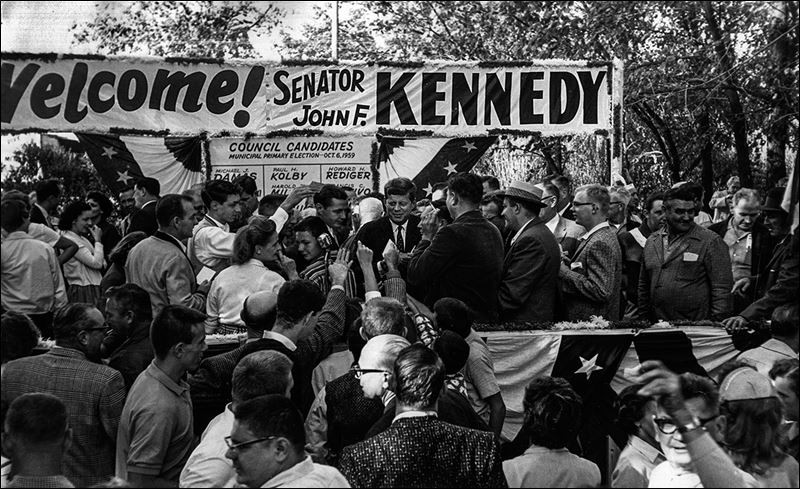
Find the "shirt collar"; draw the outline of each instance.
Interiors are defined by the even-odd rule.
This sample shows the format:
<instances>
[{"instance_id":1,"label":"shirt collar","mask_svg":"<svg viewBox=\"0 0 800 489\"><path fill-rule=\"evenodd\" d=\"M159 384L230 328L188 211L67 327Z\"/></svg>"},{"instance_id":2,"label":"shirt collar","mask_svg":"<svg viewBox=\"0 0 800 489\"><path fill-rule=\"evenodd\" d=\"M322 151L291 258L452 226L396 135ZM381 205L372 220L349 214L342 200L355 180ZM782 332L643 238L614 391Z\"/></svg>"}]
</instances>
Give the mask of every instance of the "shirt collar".
<instances>
[{"instance_id":1,"label":"shirt collar","mask_svg":"<svg viewBox=\"0 0 800 489\"><path fill-rule=\"evenodd\" d=\"M632 435L629 441L630 446L637 451L651 463L655 463L658 459L665 460L664 456L661 451L651 445L636 435Z\"/></svg>"},{"instance_id":2,"label":"shirt collar","mask_svg":"<svg viewBox=\"0 0 800 489\"><path fill-rule=\"evenodd\" d=\"M32 239L32 237L27 233L23 231L14 231L14 232L7 234L4 239L9 240L28 239Z\"/></svg>"},{"instance_id":3,"label":"shirt collar","mask_svg":"<svg viewBox=\"0 0 800 489\"><path fill-rule=\"evenodd\" d=\"M271 339L277 341L281 343L288 349L293 352L296 351L297 347L295 343L291 340L282 334L271 331L266 331L262 334L264 339Z\"/></svg>"},{"instance_id":4,"label":"shirt collar","mask_svg":"<svg viewBox=\"0 0 800 489\"><path fill-rule=\"evenodd\" d=\"M398 226L399 227L403 228L404 236L407 230L408 219L402 224L397 224L390 220L389 221L391 225L393 233L394 234L396 235L397 231Z\"/></svg>"},{"instance_id":5,"label":"shirt collar","mask_svg":"<svg viewBox=\"0 0 800 489\"><path fill-rule=\"evenodd\" d=\"M589 238L595 233L601 229L609 227L609 225L608 221L603 221L603 222L595 226L581 237L580 240L585 240Z\"/></svg>"},{"instance_id":6,"label":"shirt collar","mask_svg":"<svg viewBox=\"0 0 800 489\"><path fill-rule=\"evenodd\" d=\"M546 227L554 234L559 221L561 217L557 212L546 224Z\"/></svg>"},{"instance_id":7,"label":"shirt collar","mask_svg":"<svg viewBox=\"0 0 800 489\"><path fill-rule=\"evenodd\" d=\"M393 423L401 419L412 418L438 417L437 411L421 411L414 410L410 411L406 411L395 416L392 422Z\"/></svg>"},{"instance_id":8,"label":"shirt collar","mask_svg":"<svg viewBox=\"0 0 800 489\"><path fill-rule=\"evenodd\" d=\"M226 231L229 231L229 226L228 224L224 224L210 216L210 215L206 214L205 217L218 227L221 228Z\"/></svg>"},{"instance_id":9,"label":"shirt collar","mask_svg":"<svg viewBox=\"0 0 800 489\"><path fill-rule=\"evenodd\" d=\"M260 487L281 487L286 486L290 483L299 479L306 477L314 471L314 464L309 455L305 459L284 471L279 473L269 480L263 485Z\"/></svg>"},{"instance_id":10,"label":"shirt collar","mask_svg":"<svg viewBox=\"0 0 800 489\"><path fill-rule=\"evenodd\" d=\"M266 268L266 267L263 262L255 258L250 258L245 264L254 266L262 268Z\"/></svg>"},{"instance_id":11,"label":"shirt collar","mask_svg":"<svg viewBox=\"0 0 800 489\"><path fill-rule=\"evenodd\" d=\"M64 347L56 345L49 350L49 354L57 356L87 360L87 358L85 354L79 350L72 348Z\"/></svg>"},{"instance_id":12,"label":"shirt collar","mask_svg":"<svg viewBox=\"0 0 800 489\"><path fill-rule=\"evenodd\" d=\"M184 392L188 392L188 385L184 382L177 383L164 372L155 364L155 360L153 360L145 371L152 377L167 388L169 390L178 396L182 396Z\"/></svg>"},{"instance_id":13,"label":"shirt collar","mask_svg":"<svg viewBox=\"0 0 800 489\"><path fill-rule=\"evenodd\" d=\"M514 236L511 241L512 246L518 238L519 238L526 228L531 221L533 221L533 217L532 219L527 220L520 228Z\"/></svg>"},{"instance_id":14,"label":"shirt collar","mask_svg":"<svg viewBox=\"0 0 800 489\"><path fill-rule=\"evenodd\" d=\"M37 203L33 204L35 205L39 208L45 218L45 219L49 219L49 214L46 209L45 209Z\"/></svg>"},{"instance_id":15,"label":"shirt collar","mask_svg":"<svg viewBox=\"0 0 800 489\"><path fill-rule=\"evenodd\" d=\"M394 392L390 390L386 389L383 394L381 398L381 400L384 406L388 406L395 398L396 397Z\"/></svg>"},{"instance_id":16,"label":"shirt collar","mask_svg":"<svg viewBox=\"0 0 800 489\"><path fill-rule=\"evenodd\" d=\"M564 447L555 449L553 449L536 445L530 445L528 449L525 450L524 454L533 454L545 452L568 452L568 449Z\"/></svg>"}]
</instances>

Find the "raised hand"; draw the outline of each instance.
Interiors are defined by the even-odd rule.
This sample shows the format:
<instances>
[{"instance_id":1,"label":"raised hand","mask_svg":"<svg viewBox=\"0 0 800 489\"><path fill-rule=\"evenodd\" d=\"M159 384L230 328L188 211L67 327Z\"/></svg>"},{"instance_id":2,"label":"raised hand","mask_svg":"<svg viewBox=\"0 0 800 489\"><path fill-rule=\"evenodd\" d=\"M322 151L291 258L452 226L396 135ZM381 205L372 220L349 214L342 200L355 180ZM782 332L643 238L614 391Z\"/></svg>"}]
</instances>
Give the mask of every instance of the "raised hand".
<instances>
[{"instance_id":1,"label":"raised hand","mask_svg":"<svg viewBox=\"0 0 800 489\"><path fill-rule=\"evenodd\" d=\"M349 251L345 249L339 249L336 260L328 266L328 270L332 285L337 285L344 286L350 267L352 264Z\"/></svg>"},{"instance_id":2,"label":"raised hand","mask_svg":"<svg viewBox=\"0 0 800 489\"><path fill-rule=\"evenodd\" d=\"M358 241L357 248L357 257L360 265L362 269L371 268L374 254L372 250L364 245L361 241Z\"/></svg>"}]
</instances>

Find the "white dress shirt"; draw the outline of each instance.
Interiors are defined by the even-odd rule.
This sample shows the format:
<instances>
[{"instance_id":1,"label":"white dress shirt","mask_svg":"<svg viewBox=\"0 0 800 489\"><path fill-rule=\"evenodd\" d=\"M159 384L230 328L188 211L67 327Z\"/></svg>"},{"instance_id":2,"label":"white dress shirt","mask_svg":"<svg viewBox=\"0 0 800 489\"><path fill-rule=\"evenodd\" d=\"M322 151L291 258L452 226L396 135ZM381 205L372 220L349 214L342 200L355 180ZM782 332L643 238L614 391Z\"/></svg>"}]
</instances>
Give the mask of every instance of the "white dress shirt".
<instances>
[{"instance_id":1,"label":"white dress shirt","mask_svg":"<svg viewBox=\"0 0 800 489\"><path fill-rule=\"evenodd\" d=\"M225 457L228 448L223 438L231 434L234 422L234 417L230 402L221 414L212 419L203 433L200 442L191 454L180 475L180 487L187 488L223 487L227 482L236 476L231 460Z\"/></svg>"},{"instance_id":2,"label":"white dress shirt","mask_svg":"<svg viewBox=\"0 0 800 489\"><path fill-rule=\"evenodd\" d=\"M64 281L55 253L52 247L32 238L26 232L16 231L11 233L4 239L0 250L2 254L2 277L0 288L3 308L25 314L40 314L50 312L67 304L67 299Z\"/></svg>"}]
</instances>

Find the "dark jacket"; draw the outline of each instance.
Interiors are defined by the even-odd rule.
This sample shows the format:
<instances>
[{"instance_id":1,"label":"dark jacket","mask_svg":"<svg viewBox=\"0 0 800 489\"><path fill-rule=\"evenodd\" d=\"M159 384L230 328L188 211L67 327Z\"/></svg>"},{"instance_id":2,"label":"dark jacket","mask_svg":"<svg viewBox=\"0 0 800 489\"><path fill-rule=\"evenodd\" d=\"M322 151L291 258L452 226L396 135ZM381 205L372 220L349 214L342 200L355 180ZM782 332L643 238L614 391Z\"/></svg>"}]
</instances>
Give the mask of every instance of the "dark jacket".
<instances>
[{"instance_id":1,"label":"dark jacket","mask_svg":"<svg viewBox=\"0 0 800 489\"><path fill-rule=\"evenodd\" d=\"M110 354L108 365L121 373L125 384L126 391L128 391L140 373L146 369L154 358L154 354L149 335L149 329L150 323L145 323L142 325L136 326L134 330L126 340Z\"/></svg>"},{"instance_id":2,"label":"dark jacket","mask_svg":"<svg viewBox=\"0 0 800 489\"><path fill-rule=\"evenodd\" d=\"M130 224L125 234L129 234L135 231L144 231L148 236L152 236L157 231L158 227L156 216L156 201L152 201L147 203L140 209L133 212L130 219Z\"/></svg>"},{"instance_id":3,"label":"dark jacket","mask_svg":"<svg viewBox=\"0 0 800 489\"><path fill-rule=\"evenodd\" d=\"M408 282L414 285L425 285L429 287L424 303L430 308L439 298L450 297L461 300L474 310L478 321L496 321L498 317L498 289L500 285L503 261L503 242L499 231L477 211L469 211L461 215L451 224L440 229L431 242L426 240L421 240L411 258L408 268Z\"/></svg>"},{"instance_id":4,"label":"dark jacket","mask_svg":"<svg viewBox=\"0 0 800 489\"><path fill-rule=\"evenodd\" d=\"M554 320L557 301L559 295L558 278L560 263L560 251L554 236L537 217L526 224L522 233L508 250L504 259L502 279L498 293L501 321L550 322Z\"/></svg>"},{"instance_id":5,"label":"dark jacket","mask_svg":"<svg viewBox=\"0 0 800 489\"><path fill-rule=\"evenodd\" d=\"M32 203L29 218L31 223L36 223L43 224L49 227L49 224L46 219L44 215L38 206Z\"/></svg>"},{"instance_id":6,"label":"dark jacket","mask_svg":"<svg viewBox=\"0 0 800 489\"><path fill-rule=\"evenodd\" d=\"M797 229L790 239L782 242L777 246L767 267L766 277L763 282L767 289L762 297L753 303L739 314L746 319L751 320L765 319L769 318L776 307L788 303L797 302L798 287L800 283L800 246L798 242L798 230Z\"/></svg>"},{"instance_id":7,"label":"dark jacket","mask_svg":"<svg viewBox=\"0 0 800 489\"><path fill-rule=\"evenodd\" d=\"M365 397L359 381L350 372L328 383L325 387L325 401L327 408L326 412L328 431L325 447L328 452L328 464L337 466L343 448L361 441L365 439L367 432L381 417L384 413L384 406L380 399L373 399Z\"/></svg>"},{"instance_id":8,"label":"dark jacket","mask_svg":"<svg viewBox=\"0 0 800 489\"><path fill-rule=\"evenodd\" d=\"M430 416L413 418L404 418L396 421L384 432L344 449L339 469L353 487L508 487L503 471L498 442L492 433L469 429L447 423Z\"/></svg>"},{"instance_id":9,"label":"dark jacket","mask_svg":"<svg viewBox=\"0 0 800 489\"><path fill-rule=\"evenodd\" d=\"M570 321L581 321L588 320L594 315L613 321L620 319L620 299L622 275L622 267L621 252L615 231L607 226L595 232L586 239L580 242L569 267L562 265L559 273L566 317Z\"/></svg>"},{"instance_id":10,"label":"dark jacket","mask_svg":"<svg viewBox=\"0 0 800 489\"><path fill-rule=\"evenodd\" d=\"M618 238L621 250L623 263L623 283L624 299L634 305L638 304L638 287L641 264L644 248L644 244L652 232L645 221L638 228L638 234L631 230L618 234Z\"/></svg>"},{"instance_id":11,"label":"dark jacket","mask_svg":"<svg viewBox=\"0 0 800 489\"><path fill-rule=\"evenodd\" d=\"M387 215L381 218L367 223L359 228L355 242L359 241L373 251L373 264L375 268L376 277L381 277L378 273L377 264L382 258L382 254L386 246L389 241L396 241L391 222ZM421 233L419 227L420 220L418 216L410 215L405 229L404 240L405 248L400 252L410 253L421 239ZM399 267L401 273L405 278L407 271L407 263L401 263ZM355 266L354 269L358 268L357 280L363 281L360 271L360 267Z\"/></svg>"},{"instance_id":12,"label":"dark jacket","mask_svg":"<svg viewBox=\"0 0 800 489\"><path fill-rule=\"evenodd\" d=\"M695 224L687 233L682 244L665 258L663 239L668 231L664 229L652 233L646 242L638 290L639 316L653 321L662 320L704 320L727 317L731 310L731 292L733 281L730 261L727 246L717 234Z\"/></svg>"}]
</instances>

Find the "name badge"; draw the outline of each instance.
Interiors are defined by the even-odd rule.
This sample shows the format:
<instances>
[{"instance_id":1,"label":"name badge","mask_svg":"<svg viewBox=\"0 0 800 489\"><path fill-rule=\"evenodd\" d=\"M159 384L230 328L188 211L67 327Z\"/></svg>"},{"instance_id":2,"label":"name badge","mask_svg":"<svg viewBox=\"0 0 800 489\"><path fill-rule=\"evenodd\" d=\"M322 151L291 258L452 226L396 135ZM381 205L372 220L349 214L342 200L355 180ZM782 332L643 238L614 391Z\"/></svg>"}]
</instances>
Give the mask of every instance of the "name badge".
<instances>
[{"instance_id":1,"label":"name badge","mask_svg":"<svg viewBox=\"0 0 800 489\"><path fill-rule=\"evenodd\" d=\"M694 262L698 261L699 256L697 254L689 252L685 252L683 255L683 261L686 262Z\"/></svg>"},{"instance_id":2,"label":"name badge","mask_svg":"<svg viewBox=\"0 0 800 489\"><path fill-rule=\"evenodd\" d=\"M579 268L583 268L582 263L580 262L574 262L570 264L571 271Z\"/></svg>"}]
</instances>

